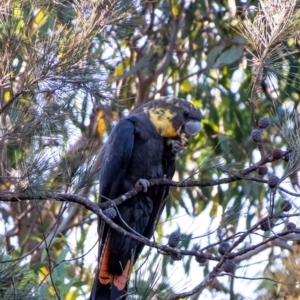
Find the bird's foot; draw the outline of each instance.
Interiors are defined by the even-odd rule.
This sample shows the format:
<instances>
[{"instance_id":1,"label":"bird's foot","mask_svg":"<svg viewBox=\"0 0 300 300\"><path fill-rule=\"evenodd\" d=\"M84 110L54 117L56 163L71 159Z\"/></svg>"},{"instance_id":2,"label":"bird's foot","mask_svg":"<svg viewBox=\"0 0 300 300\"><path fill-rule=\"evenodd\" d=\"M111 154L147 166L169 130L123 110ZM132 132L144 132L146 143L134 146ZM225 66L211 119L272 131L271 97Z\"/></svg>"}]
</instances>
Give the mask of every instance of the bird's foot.
<instances>
[{"instance_id":1,"label":"bird's foot","mask_svg":"<svg viewBox=\"0 0 300 300\"><path fill-rule=\"evenodd\" d=\"M186 137L185 133L181 133L180 138L180 142L182 146L183 147L187 147L188 145L188 139Z\"/></svg>"},{"instance_id":2,"label":"bird's foot","mask_svg":"<svg viewBox=\"0 0 300 300\"><path fill-rule=\"evenodd\" d=\"M174 140L172 143L172 151L175 155L182 151L182 150L184 147L180 140Z\"/></svg>"},{"instance_id":3,"label":"bird's foot","mask_svg":"<svg viewBox=\"0 0 300 300\"><path fill-rule=\"evenodd\" d=\"M143 192L145 192L145 194L148 190L149 185L150 187L150 182L146 179L144 179L140 178L136 184L135 186L137 186L142 185L143 187Z\"/></svg>"},{"instance_id":4,"label":"bird's foot","mask_svg":"<svg viewBox=\"0 0 300 300\"><path fill-rule=\"evenodd\" d=\"M178 261L182 259L182 257L181 253L177 252L179 253L175 253L177 254L171 252L170 254L171 258L175 261Z\"/></svg>"}]
</instances>

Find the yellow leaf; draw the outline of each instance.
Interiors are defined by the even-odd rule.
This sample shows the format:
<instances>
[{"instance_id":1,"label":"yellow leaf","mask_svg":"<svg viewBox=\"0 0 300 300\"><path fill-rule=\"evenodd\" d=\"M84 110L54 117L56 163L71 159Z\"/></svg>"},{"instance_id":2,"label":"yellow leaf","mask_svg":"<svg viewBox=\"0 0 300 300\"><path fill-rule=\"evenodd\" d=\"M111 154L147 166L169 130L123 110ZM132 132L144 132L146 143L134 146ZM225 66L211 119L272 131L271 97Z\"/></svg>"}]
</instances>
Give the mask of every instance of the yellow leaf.
<instances>
[{"instance_id":1,"label":"yellow leaf","mask_svg":"<svg viewBox=\"0 0 300 300\"><path fill-rule=\"evenodd\" d=\"M101 109L98 113L98 118L97 131L100 137L102 137L106 129L106 126L104 118L104 113Z\"/></svg>"},{"instance_id":2,"label":"yellow leaf","mask_svg":"<svg viewBox=\"0 0 300 300\"><path fill-rule=\"evenodd\" d=\"M211 69L209 72L210 77L214 78L214 79L218 78L219 74L219 72L215 69Z\"/></svg>"},{"instance_id":3,"label":"yellow leaf","mask_svg":"<svg viewBox=\"0 0 300 300\"><path fill-rule=\"evenodd\" d=\"M49 288L49 292L51 295L55 295L56 294L53 286L50 286Z\"/></svg>"},{"instance_id":4,"label":"yellow leaf","mask_svg":"<svg viewBox=\"0 0 300 300\"><path fill-rule=\"evenodd\" d=\"M48 269L45 267L41 267L39 270L39 275L40 281L44 280L45 276L47 276L48 272Z\"/></svg>"},{"instance_id":5,"label":"yellow leaf","mask_svg":"<svg viewBox=\"0 0 300 300\"><path fill-rule=\"evenodd\" d=\"M38 25L41 23L45 15L43 11L39 11L39 12L36 16L34 20L34 22Z\"/></svg>"},{"instance_id":6,"label":"yellow leaf","mask_svg":"<svg viewBox=\"0 0 300 300\"><path fill-rule=\"evenodd\" d=\"M68 292L65 299L68 300L76 300L75 296L76 298L76 295L74 291L72 292Z\"/></svg>"},{"instance_id":7,"label":"yellow leaf","mask_svg":"<svg viewBox=\"0 0 300 300\"><path fill-rule=\"evenodd\" d=\"M31 26L34 31L38 29L45 24L47 20L49 15L44 13L42 10L39 10L39 11L35 17L33 21L32 26Z\"/></svg>"},{"instance_id":8,"label":"yellow leaf","mask_svg":"<svg viewBox=\"0 0 300 300\"><path fill-rule=\"evenodd\" d=\"M17 25L16 32L18 34L19 34L21 30L25 25L25 24L24 20L20 20Z\"/></svg>"},{"instance_id":9,"label":"yellow leaf","mask_svg":"<svg viewBox=\"0 0 300 300\"><path fill-rule=\"evenodd\" d=\"M179 8L178 1L176 0L172 0L172 12L173 16L178 16L179 12Z\"/></svg>"},{"instance_id":10,"label":"yellow leaf","mask_svg":"<svg viewBox=\"0 0 300 300\"><path fill-rule=\"evenodd\" d=\"M198 21L197 23L196 21L196 26L198 29L202 27L203 25L204 24L200 21Z\"/></svg>"},{"instance_id":11,"label":"yellow leaf","mask_svg":"<svg viewBox=\"0 0 300 300\"><path fill-rule=\"evenodd\" d=\"M287 43L289 47L293 47L295 43L295 39L293 38L289 38L291 39L288 39Z\"/></svg>"},{"instance_id":12,"label":"yellow leaf","mask_svg":"<svg viewBox=\"0 0 300 300\"><path fill-rule=\"evenodd\" d=\"M202 108L202 101L198 99L192 99L192 101L191 101L193 105L197 107L198 108Z\"/></svg>"},{"instance_id":13,"label":"yellow leaf","mask_svg":"<svg viewBox=\"0 0 300 300\"><path fill-rule=\"evenodd\" d=\"M14 12L14 16L16 17L20 17L21 15L22 10L20 8L16 8L12 11Z\"/></svg>"},{"instance_id":14,"label":"yellow leaf","mask_svg":"<svg viewBox=\"0 0 300 300\"><path fill-rule=\"evenodd\" d=\"M123 62L122 62L115 68L114 75L114 76L118 76L117 77L122 75L124 72Z\"/></svg>"},{"instance_id":15,"label":"yellow leaf","mask_svg":"<svg viewBox=\"0 0 300 300\"><path fill-rule=\"evenodd\" d=\"M11 93L9 90L5 92L4 95L4 101L7 102L11 99Z\"/></svg>"},{"instance_id":16,"label":"yellow leaf","mask_svg":"<svg viewBox=\"0 0 300 300\"><path fill-rule=\"evenodd\" d=\"M191 91L191 85L188 80L184 80L181 85L181 89L185 92L187 93Z\"/></svg>"},{"instance_id":17,"label":"yellow leaf","mask_svg":"<svg viewBox=\"0 0 300 300\"><path fill-rule=\"evenodd\" d=\"M114 75L115 76L117 77L123 75L125 68L129 65L130 61L129 58L125 58L125 60L119 63L117 67L115 68Z\"/></svg>"}]
</instances>

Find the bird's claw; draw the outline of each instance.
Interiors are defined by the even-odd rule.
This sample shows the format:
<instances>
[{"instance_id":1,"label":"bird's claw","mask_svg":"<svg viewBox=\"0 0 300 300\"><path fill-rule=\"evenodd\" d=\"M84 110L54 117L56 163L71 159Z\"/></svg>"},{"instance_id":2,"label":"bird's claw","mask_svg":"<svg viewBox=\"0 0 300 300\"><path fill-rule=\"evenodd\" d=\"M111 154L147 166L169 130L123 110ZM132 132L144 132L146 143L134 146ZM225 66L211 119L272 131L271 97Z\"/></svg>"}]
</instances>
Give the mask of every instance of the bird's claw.
<instances>
[{"instance_id":1,"label":"bird's claw","mask_svg":"<svg viewBox=\"0 0 300 300\"><path fill-rule=\"evenodd\" d=\"M188 140L183 132L181 135L180 133L180 139L178 140L174 140L172 143L172 152L175 154L177 154L183 150L183 148L187 146L188 144Z\"/></svg>"},{"instance_id":2,"label":"bird's claw","mask_svg":"<svg viewBox=\"0 0 300 300\"><path fill-rule=\"evenodd\" d=\"M188 145L188 140L183 132L180 137L180 142L182 146L183 147L189 146Z\"/></svg>"},{"instance_id":3,"label":"bird's claw","mask_svg":"<svg viewBox=\"0 0 300 300\"><path fill-rule=\"evenodd\" d=\"M145 194L148 190L149 185L150 187L150 182L146 179L144 179L140 178L136 184L136 186L142 185L143 187L143 192L145 192Z\"/></svg>"},{"instance_id":4,"label":"bird's claw","mask_svg":"<svg viewBox=\"0 0 300 300\"><path fill-rule=\"evenodd\" d=\"M172 143L172 152L175 154L177 154L183 150L183 148L187 146L188 145L188 141L186 137L183 135L182 134L180 140L174 140Z\"/></svg>"},{"instance_id":5,"label":"bird's claw","mask_svg":"<svg viewBox=\"0 0 300 300\"><path fill-rule=\"evenodd\" d=\"M177 154L182 151L183 147L182 143L180 142L182 141L176 140L172 142L172 152L175 154Z\"/></svg>"}]
</instances>

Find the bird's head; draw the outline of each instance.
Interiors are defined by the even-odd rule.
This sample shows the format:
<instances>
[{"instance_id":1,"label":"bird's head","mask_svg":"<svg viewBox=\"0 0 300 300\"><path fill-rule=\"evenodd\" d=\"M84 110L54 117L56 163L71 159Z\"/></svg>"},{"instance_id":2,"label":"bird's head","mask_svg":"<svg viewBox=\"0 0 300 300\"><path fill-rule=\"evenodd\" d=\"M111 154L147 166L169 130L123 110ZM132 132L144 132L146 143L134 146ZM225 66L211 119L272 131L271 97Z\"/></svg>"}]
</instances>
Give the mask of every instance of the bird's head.
<instances>
[{"instance_id":1,"label":"bird's head","mask_svg":"<svg viewBox=\"0 0 300 300\"><path fill-rule=\"evenodd\" d=\"M151 121L159 134L164 138L173 140L180 139L185 139L196 135L200 131L202 115L199 109L189 102L185 100L180 98L170 97L163 97L159 99L151 101L147 103L141 107L136 110L138 111L142 111L147 114L148 114Z\"/></svg>"}]
</instances>

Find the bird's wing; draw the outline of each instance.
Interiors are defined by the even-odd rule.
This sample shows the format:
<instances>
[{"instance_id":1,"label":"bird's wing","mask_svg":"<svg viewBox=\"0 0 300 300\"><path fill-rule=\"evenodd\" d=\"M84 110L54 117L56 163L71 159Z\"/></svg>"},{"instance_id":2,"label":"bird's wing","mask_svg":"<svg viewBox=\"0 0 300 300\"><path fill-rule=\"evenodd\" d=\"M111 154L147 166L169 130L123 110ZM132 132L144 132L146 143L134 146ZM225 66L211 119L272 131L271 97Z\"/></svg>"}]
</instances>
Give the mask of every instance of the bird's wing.
<instances>
[{"instance_id":1,"label":"bird's wing","mask_svg":"<svg viewBox=\"0 0 300 300\"><path fill-rule=\"evenodd\" d=\"M122 119L116 126L111 133L108 140L103 149L101 170L100 177L100 203L112 200L123 193L122 184L131 157L134 144L134 126L133 122L127 119ZM114 275L109 272L108 266L110 254L110 228L103 220L99 220L98 230L99 234L98 270L91 295L91 300L119 298L123 294L123 290L119 292L119 287L116 289L113 282L120 279L118 278L114 278ZM119 284L125 288L127 282L127 278ZM116 294L117 295L112 295L112 291Z\"/></svg>"},{"instance_id":2,"label":"bird's wing","mask_svg":"<svg viewBox=\"0 0 300 300\"><path fill-rule=\"evenodd\" d=\"M111 133L109 138L104 148L103 160L101 168L100 179L100 202L105 202L108 198L112 200L120 195L124 192L121 188L125 173L131 158L132 152L134 145L134 132L135 128L133 122L129 119L122 119L116 126Z\"/></svg>"},{"instance_id":3,"label":"bird's wing","mask_svg":"<svg viewBox=\"0 0 300 300\"><path fill-rule=\"evenodd\" d=\"M153 205L153 209L150 215L147 225L144 230L143 236L150 239L153 235L158 223L166 203L167 197L169 193L169 186L157 186L151 188L155 190L153 199L154 201ZM175 156L172 150L172 146L165 146L165 151L163 158L163 172L165 177L169 179L173 177L175 170ZM135 253L134 264L144 248L144 244L139 244Z\"/></svg>"}]
</instances>

